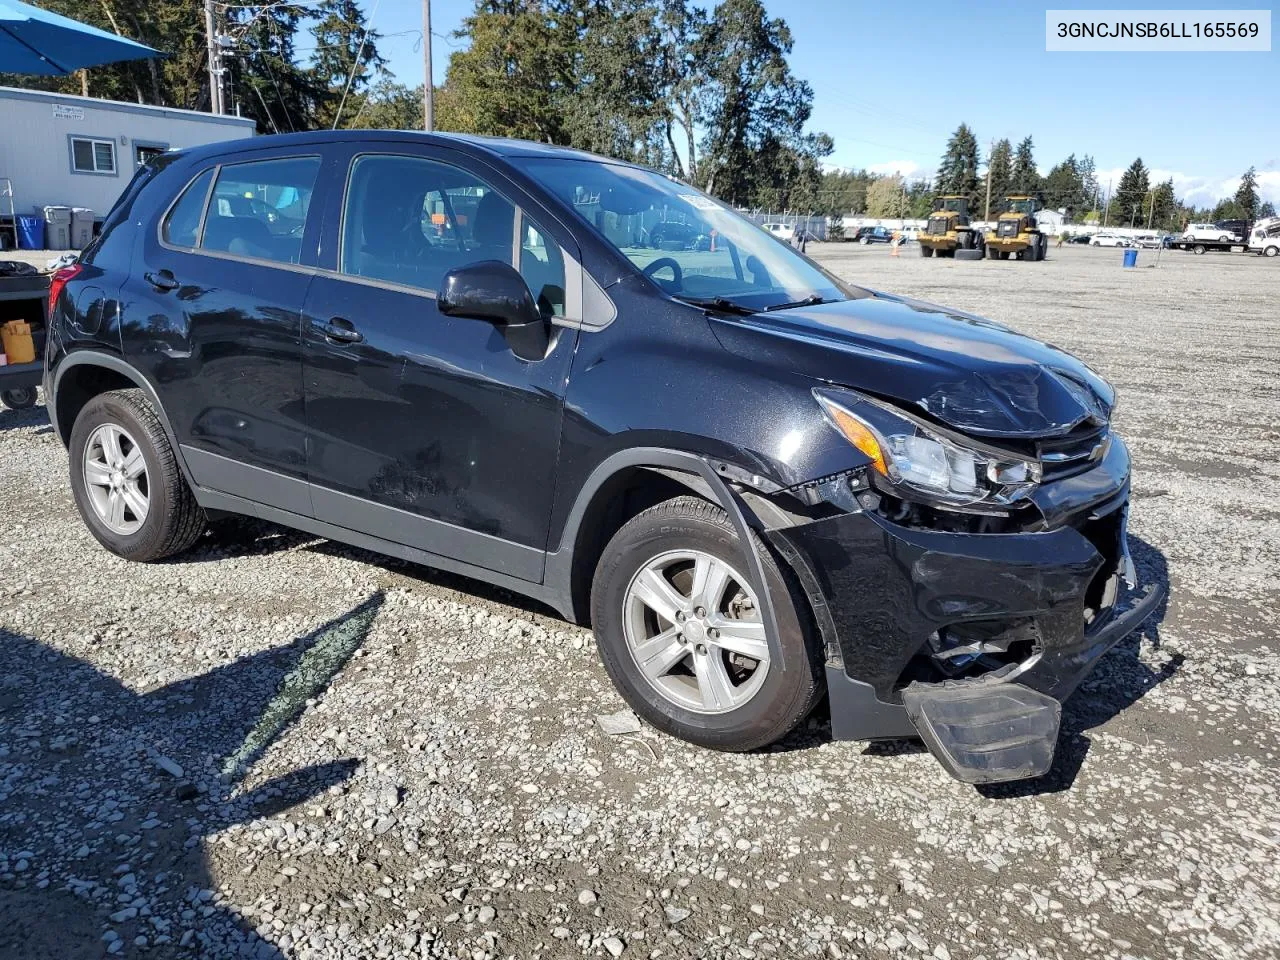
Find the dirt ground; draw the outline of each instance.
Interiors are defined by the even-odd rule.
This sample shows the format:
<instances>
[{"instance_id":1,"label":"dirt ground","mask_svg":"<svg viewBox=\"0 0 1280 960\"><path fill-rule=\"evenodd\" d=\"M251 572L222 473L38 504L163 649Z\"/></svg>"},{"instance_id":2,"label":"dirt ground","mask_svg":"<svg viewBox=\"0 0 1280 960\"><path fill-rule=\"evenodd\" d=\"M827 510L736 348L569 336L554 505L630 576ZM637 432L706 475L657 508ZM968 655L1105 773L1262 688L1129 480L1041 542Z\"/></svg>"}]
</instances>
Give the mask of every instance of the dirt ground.
<instances>
[{"instance_id":1,"label":"dirt ground","mask_svg":"<svg viewBox=\"0 0 1280 960\"><path fill-rule=\"evenodd\" d=\"M1280 585L1280 263L1247 256L1141 252L1137 269L1121 269L1121 250L1063 247L1042 263L925 261L916 249L813 244L809 253L848 280L981 313L1073 351L1114 383L1122 397L1115 422L1135 457L1132 544L1143 576L1167 581L1171 598L1152 624L1114 649L1068 705L1055 770L1040 782L979 790L952 781L918 745L833 743L820 715L774 750L740 757L707 752L649 731L607 737L596 718L622 709L585 631L494 588L252 522L222 524L193 552L161 565L133 566L102 551L84 529L69 495L66 457L41 407L0 417L0 958L181 957L604 957L1211 958L1280 956L1280 639L1276 618Z\"/></svg>"}]
</instances>

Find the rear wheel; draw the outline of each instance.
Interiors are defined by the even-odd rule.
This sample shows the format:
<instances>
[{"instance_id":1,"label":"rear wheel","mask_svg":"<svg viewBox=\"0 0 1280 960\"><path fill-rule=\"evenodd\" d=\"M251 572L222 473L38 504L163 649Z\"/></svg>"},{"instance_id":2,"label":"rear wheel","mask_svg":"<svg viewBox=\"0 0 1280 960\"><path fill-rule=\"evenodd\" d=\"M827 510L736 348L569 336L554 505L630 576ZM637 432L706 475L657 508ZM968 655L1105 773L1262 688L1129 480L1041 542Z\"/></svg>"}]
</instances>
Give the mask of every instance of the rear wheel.
<instances>
[{"instance_id":1,"label":"rear wheel","mask_svg":"<svg viewBox=\"0 0 1280 960\"><path fill-rule=\"evenodd\" d=\"M991 246L986 246L986 255L989 260L996 260L998 257L1000 252L995 248Z\"/></svg>"},{"instance_id":2,"label":"rear wheel","mask_svg":"<svg viewBox=\"0 0 1280 960\"><path fill-rule=\"evenodd\" d=\"M110 551L129 560L152 562L190 548L205 530L206 518L186 483L157 414L140 390L131 389L107 392L91 399L76 417L69 446L72 491L78 510L91 533Z\"/></svg>"},{"instance_id":3,"label":"rear wheel","mask_svg":"<svg viewBox=\"0 0 1280 960\"><path fill-rule=\"evenodd\" d=\"M1198 255L1203 255L1206 251L1206 247L1202 244L1195 244L1192 248L1193 252Z\"/></svg>"},{"instance_id":4,"label":"rear wheel","mask_svg":"<svg viewBox=\"0 0 1280 960\"><path fill-rule=\"evenodd\" d=\"M1010 251L1005 251L1001 250L999 254L1000 260L1008 260L1010 257Z\"/></svg>"},{"instance_id":5,"label":"rear wheel","mask_svg":"<svg viewBox=\"0 0 1280 960\"><path fill-rule=\"evenodd\" d=\"M681 497L653 506L624 525L608 544L597 567L592 586L592 618L598 647L607 672L627 702L653 726L691 742L714 749L741 751L763 747L783 737L808 715L822 694L819 657L808 637L804 603L787 572L781 569L762 542L752 536L763 565L778 624L781 664L766 640L757 587L745 576L742 546L730 521L721 509L696 497Z\"/></svg>"},{"instance_id":6,"label":"rear wheel","mask_svg":"<svg viewBox=\"0 0 1280 960\"><path fill-rule=\"evenodd\" d=\"M921 243L920 248L921 257L928 258L933 257L934 251L932 247Z\"/></svg>"},{"instance_id":7,"label":"rear wheel","mask_svg":"<svg viewBox=\"0 0 1280 960\"><path fill-rule=\"evenodd\" d=\"M37 394L35 387L7 389L0 394L0 400L9 408L15 410L21 410L30 408L35 405Z\"/></svg>"}]
</instances>

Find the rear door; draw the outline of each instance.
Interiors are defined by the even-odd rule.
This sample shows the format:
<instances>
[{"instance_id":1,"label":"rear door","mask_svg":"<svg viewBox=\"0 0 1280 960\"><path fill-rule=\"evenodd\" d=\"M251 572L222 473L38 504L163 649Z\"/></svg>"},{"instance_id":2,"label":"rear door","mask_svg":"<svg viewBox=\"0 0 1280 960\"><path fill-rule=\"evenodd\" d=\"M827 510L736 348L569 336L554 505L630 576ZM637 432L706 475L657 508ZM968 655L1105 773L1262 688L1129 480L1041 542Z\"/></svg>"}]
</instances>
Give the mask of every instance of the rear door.
<instances>
[{"instance_id":1,"label":"rear door","mask_svg":"<svg viewBox=\"0 0 1280 960\"><path fill-rule=\"evenodd\" d=\"M562 226L531 206L498 172L461 153L441 148L391 144L351 149L346 190L334 193L326 220L326 263L310 289L304 311L305 383L312 497L318 519L531 581L540 581L555 480L564 390L578 331L566 318L566 299L580 302L581 278L572 241ZM445 271L484 259L516 263L553 326L552 343L543 359L532 362L517 359L493 324L440 314L435 297Z\"/></svg>"},{"instance_id":2,"label":"rear door","mask_svg":"<svg viewBox=\"0 0 1280 960\"><path fill-rule=\"evenodd\" d=\"M322 167L322 150L303 147L290 151L253 152L196 168L156 229L146 231L130 284L122 331L125 352L155 381L193 477L200 485L300 513L311 513L306 480L305 416L303 403L300 311L315 268L320 205L312 205Z\"/></svg>"}]
</instances>

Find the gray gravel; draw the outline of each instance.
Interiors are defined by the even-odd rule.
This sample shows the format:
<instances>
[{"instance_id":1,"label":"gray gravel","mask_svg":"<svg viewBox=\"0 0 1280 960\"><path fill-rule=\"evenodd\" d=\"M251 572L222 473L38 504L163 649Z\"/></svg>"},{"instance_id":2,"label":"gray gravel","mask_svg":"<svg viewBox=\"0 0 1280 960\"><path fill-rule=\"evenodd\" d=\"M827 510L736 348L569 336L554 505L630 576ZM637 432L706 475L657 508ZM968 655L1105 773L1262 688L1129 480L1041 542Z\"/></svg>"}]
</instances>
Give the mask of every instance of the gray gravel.
<instances>
[{"instance_id":1,"label":"gray gravel","mask_svg":"<svg viewBox=\"0 0 1280 960\"><path fill-rule=\"evenodd\" d=\"M771 753L720 756L631 726L595 655L590 634L495 589L250 522L223 524L192 554L162 565L133 566L102 551L83 529L68 494L65 457L41 408L0 412L0 876L0 957L690 957L1132 958L1273 957L1280 953L1280 681L1276 610L1280 589L1280 335L1280 264L1249 257L1166 255L1158 269L1121 270L1119 251L1065 248L1044 263L923 261L910 246L896 259L882 247L812 246L810 252L850 279L984 313L1077 352L1120 388L1118 420L1137 461L1131 534L1143 574L1168 578L1173 593L1160 621L1112 652L1067 708L1058 764L1047 782L979 791L952 781L918 746L833 744L820 717Z\"/></svg>"}]
</instances>

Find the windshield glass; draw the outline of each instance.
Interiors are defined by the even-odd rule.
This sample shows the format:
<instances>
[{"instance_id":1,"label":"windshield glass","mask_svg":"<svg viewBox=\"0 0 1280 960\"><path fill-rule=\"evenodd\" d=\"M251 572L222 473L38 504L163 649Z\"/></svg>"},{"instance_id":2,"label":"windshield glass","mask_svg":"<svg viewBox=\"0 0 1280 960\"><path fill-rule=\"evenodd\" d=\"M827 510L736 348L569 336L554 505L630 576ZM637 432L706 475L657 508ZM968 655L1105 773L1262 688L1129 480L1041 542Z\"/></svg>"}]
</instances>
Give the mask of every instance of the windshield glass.
<instances>
[{"instance_id":1,"label":"windshield glass","mask_svg":"<svg viewBox=\"0 0 1280 960\"><path fill-rule=\"evenodd\" d=\"M1009 208L1010 212L1025 214L1031 214L1036 212L1036 205L1034 200L1030 199L1016 199L1009 201Z\"/></svg>"},{"instance_id":2,"label":"windshield glass","mask_svg":"<svg viewBox=\"0 0 1280 960\"><path fill-rule=\"evenodd\" d=\"M653 172L619 164L571 159L520 158L513 160L529 175L574 208L578 215L666 292L688 301L725 301L739 307L761 310L784 305L846 299L853 293L757 225L695 189Z\"/></svg>"}]
</instances>

